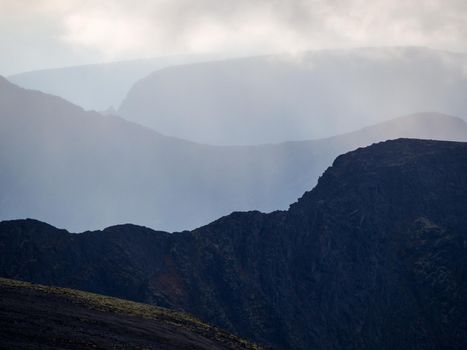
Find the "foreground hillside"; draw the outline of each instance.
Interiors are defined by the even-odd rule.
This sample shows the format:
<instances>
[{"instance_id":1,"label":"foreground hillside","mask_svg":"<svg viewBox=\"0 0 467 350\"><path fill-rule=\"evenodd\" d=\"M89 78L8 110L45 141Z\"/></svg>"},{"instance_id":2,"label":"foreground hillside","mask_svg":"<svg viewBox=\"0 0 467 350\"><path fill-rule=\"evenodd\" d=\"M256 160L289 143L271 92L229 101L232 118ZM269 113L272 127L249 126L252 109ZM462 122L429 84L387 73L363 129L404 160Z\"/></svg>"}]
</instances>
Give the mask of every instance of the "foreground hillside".
<instances>
[{"instance_id":1,"label":"foreground hillside","mask_svg":"<svg viewBox=\"0 0 467 350\"><path fill-rule=\"evenodd\" d=\"M467 143L401 139L376 144L338 157L320 179L317 186L292 205L289 210L263 214L259 212L233 213L195 231L170 234L132 225L123 225L77 235L34 220L7 221L0 223L0 276L77 288L189 311L202 319L249 339L283 349L465 349L467 345L467 228Z\"/></svg>"},{"instance_id":2,"label":"foreground hillside","mask_svg":"<svg viewBox=\"0 0 467 350\"><path fill-rule=\"evenodd\" d=\"M404 137L467 141L467 125L462 119L434 113L417 114L396 119L351 133L327 139L257 146L225 147L202 145L164 136L153 131L118 118L85 111L57 97L20 88L0 77L0 220L33 217L73 231L96 229L127 222L132 222L151 227L170 231L196 228L235 210L254 210L269 211L286 208L293 201L316 184L317 179L339 154L379 141Z\"/></svg>"},{"instance_id":3,"label":"foreground hillside","mask_svg":"<svg viewBox=\"0 0 467 350\"><path fill-rule=\"evenodd\" d=\"M0 348L5 349L55 349L146 349L169 350L196 349L200 350L255 349L260 349L259 347L206 324L186 314L128 301L74 290L31 284L14 280L0 278Z\"/></svg>"}]
</instances>

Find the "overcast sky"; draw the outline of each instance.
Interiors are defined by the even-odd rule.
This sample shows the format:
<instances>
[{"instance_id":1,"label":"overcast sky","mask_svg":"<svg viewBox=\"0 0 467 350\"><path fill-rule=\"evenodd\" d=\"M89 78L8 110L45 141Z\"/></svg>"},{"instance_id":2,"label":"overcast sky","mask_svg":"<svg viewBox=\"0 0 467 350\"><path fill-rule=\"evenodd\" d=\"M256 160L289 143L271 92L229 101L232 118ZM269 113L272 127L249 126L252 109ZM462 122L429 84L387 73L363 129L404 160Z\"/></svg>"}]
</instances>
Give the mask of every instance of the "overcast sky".
<instances>
[{"instance_id":1,"label":"overcast sky","mask_svg":"<svg viewBox=\"0 0 467 350\"><path fill-rule=\"evenodd\" d=\"M368 46L415 45L463 52L467 51L467 0L461 0L279 0L32 0L0 0L0 74L5 75L23 71L80 64L184 53L225 53L237 55L329 48Z\"/></svg>"}]
</instances>

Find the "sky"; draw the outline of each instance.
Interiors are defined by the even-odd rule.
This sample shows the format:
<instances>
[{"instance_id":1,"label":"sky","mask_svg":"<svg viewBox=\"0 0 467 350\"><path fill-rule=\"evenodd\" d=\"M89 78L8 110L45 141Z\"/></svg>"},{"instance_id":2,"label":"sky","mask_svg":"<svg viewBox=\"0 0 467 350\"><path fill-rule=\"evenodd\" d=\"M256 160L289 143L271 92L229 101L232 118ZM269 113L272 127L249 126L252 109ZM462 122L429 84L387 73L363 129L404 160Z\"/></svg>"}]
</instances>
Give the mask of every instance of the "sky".
<instances>
[{"instance_id":1,"label":"sky","mask_svg":"<svg viewBox=\"0 0 467 350\"><path fill-rule=\"evenodd\" d=\"M305 50L370 46L422 46L458 52L467 52L467 1L463 0L294 0L90 0L0 0L0 74L6 75L25 71L82 64L181 54L219 53L233 56L282 52L299 52Z\"/></svg>"}]
</instances>

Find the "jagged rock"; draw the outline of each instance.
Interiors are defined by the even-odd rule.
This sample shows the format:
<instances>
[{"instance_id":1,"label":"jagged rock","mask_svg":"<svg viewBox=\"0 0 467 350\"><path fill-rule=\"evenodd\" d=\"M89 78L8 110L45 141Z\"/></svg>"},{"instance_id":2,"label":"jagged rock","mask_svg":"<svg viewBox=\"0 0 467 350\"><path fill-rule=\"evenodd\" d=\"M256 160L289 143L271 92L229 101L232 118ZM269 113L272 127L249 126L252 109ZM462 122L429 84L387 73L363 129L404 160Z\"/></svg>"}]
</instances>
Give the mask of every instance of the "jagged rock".
<instances>
[{"instance_id":1,"label":"jagged rock","mask_svg":"<svg viewBox=\"0 0 467 350\"><path fill-rule=\"evenodd\" d=\"M87 290L188 311L203 319L247 338L282 349L462 349L467 347L467 166L467 143L401 139L377 144L340 156L320 179L317 186L292 205L289 210L263 214L259 212L234 213L193 231L170 234L132 225L122 225L76 235L33 220L4 221L0 225L0 275L8 277Z\"/></svg>"}]
</instances>

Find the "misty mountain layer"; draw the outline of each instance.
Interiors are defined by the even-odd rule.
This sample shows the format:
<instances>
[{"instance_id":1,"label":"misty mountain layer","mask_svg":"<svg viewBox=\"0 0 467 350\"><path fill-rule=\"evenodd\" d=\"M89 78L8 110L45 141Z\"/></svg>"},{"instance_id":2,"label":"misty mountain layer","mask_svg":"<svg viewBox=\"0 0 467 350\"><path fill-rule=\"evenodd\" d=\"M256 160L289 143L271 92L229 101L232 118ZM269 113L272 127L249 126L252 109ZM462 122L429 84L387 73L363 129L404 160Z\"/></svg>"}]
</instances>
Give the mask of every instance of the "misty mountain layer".
<instances>
[{"instance_id":1,"label":"misty mountain layer","mask_svg":"<svg viewBox=\"0 0 467 350\"><path fill-rule=\"evenodd\" d=\"M338 154L378 141L400 137L412 137L467 141L467 125L461 119L435 114L422 114L398 119L353 133L323 140L244 147L219 147L198 144L164 136L116 117L87 112L59 98L41 93L20 88L2 79L0 85L0 219L32 217L75 231L100 228L116 224L130 222L170 231L195 228L236 210L256 210L268 211L285 208L305 191L315 185L317 178L331 163Z\"/></svg>"},{"instance_id":2,"label":"misty mountain layer","mask_svg":"<svg viewBox=\"0 0 467 350\"><path fill-rule=\"evenodd\" d=\"M304 53L296 56L266 56L172 67L155 72L135 84L120 107L119 114L127 119L152 128L164 134L208 144L256 144L327 137L347 132L399 116L426 111L435 111L467 118L467 56L420 48L368 48L345 50L328 50Z\"/></svg>"},{"instance_id":3,"label":"misty mountain layer","mask_svg":"<svg viewBox=\"0 0 467 350\"><path fill-rule=\"evenodd\" d=\"M215 59L218 55L180 55L138 60L76 66L63 68L34 71L16 74L8 77L9 80L25 88L38 90L61 97L88 110L104 111L110 108L117 108L125 97L128 91L136 81L159 69L174 65L190 63Z\"/></svg>"},{"instance_id":4,"label":"misty mountain layer","mask_svg":"<svg viewBox=\"0 0 467 350\"><path fill-rule=\"evenodd\" d=\"M0 225L0 276L77 288L185 310L245 337L283 349L465 349L467 345L467 244L467 143L399 139L377 144L338 157L312 190L306 193L286 211L277 211L267 215L257 212L234 213L191 232L170 234L132 225L123 225L75 235L34 220L4 221Z\"/></svg>"}]
</instances>

